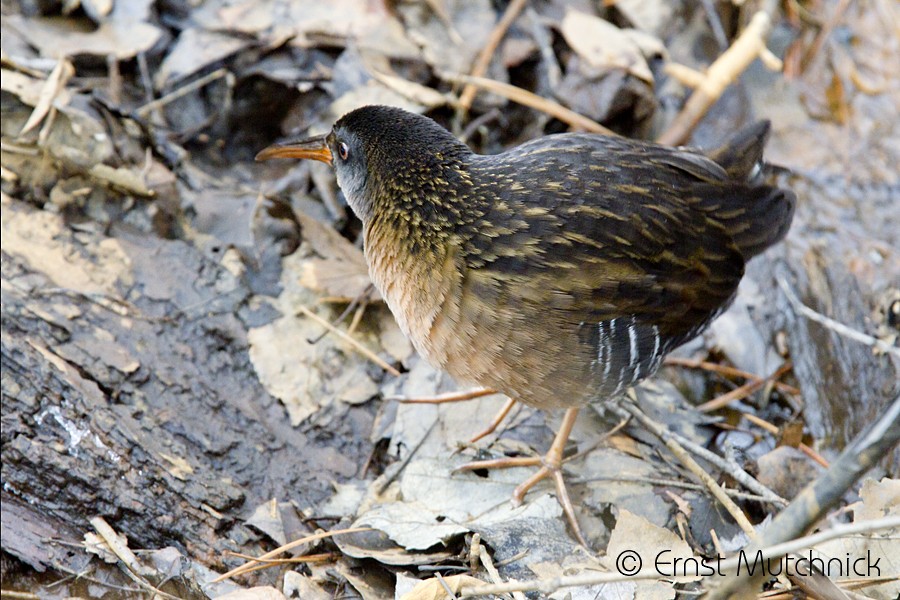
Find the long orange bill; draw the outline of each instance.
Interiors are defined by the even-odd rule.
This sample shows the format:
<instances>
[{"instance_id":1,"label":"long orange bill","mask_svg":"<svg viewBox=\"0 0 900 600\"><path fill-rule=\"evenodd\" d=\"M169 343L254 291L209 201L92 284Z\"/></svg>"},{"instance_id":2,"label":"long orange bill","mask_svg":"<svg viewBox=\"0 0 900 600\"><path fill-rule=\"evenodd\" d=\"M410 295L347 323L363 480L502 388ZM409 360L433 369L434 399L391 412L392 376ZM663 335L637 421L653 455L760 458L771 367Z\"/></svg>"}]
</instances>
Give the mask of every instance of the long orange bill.
<instances>
[{"instance_id":1,"label":"long orange bill","mask_svg":"<svg viewBox=\"0 0 900 600\"><path fill-rule=\"evenodd\" d=\"M326 135L322 135L294 142L287 142L273 145L266 148L259 152L255 158L258 162L276 158L313 159L332 165L333 161L332 153L326 142Z\"/></svg>"}]
</instances>

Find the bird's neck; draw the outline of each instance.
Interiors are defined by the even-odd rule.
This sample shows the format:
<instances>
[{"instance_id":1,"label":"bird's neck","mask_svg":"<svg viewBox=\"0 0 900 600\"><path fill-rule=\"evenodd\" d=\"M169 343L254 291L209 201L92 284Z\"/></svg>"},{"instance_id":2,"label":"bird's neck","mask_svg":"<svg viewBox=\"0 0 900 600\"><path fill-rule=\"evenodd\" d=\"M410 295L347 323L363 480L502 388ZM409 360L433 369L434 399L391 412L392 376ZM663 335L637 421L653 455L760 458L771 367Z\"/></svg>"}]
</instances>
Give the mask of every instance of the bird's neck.
<instances>
[{"instance_id":1,"label":"bird's neck","mask_svg":"<svg viewBox=\"0 0 900 600\"><path fill-rule=\"evenodd\" d=\"M423 235L418 227L407 221L394 219L374 218L365 224L365 254L371 280L394 315L401 329L412 342L421 355L438 364L442 364L442 358L436 355L429 341L432 327L449 295L449 290L456 285L461 274L455 261L456 251L452 238L436 235Z\"/></svg>"},{"instance_id":2,"label":"bird's neck","mask_svg":"<svg viewBox=\"0 0 900 600\"><path fill-rule=\"evenodd\" d=\"M430 354L424 345L436 315L440 312L447 289L460 275L460 268L456 261L461 247L465 246L464 233L472 230L471 224L485 213L468 172L468 166L465 162L445 159L436 166L432 163L424 167L414 161L392 171L395 175L368 189L371 210L364 220L365 252L371 278L396 317L401 327L423 354Z\"/></svg>"}]
</instances>

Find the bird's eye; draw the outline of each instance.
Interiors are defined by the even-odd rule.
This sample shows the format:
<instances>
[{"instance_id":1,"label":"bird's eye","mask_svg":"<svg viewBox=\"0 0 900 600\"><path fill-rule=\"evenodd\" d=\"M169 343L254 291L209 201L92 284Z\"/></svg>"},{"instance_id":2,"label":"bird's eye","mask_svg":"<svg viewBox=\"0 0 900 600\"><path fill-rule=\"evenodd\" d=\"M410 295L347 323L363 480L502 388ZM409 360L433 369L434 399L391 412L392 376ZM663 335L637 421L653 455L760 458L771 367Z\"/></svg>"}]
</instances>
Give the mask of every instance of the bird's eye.
<instances>
[{"instance_id":1,"label":"bird's eye","mask_svg":"<svg viewBox=\"0 0 900 600\"><path fill-rule=\"evenodd\" d=\"M343 160L347 160L349 156L349 146L344 142L340 142L338 146L338 151L339 157Z\"/></svg>"}]
</instances>

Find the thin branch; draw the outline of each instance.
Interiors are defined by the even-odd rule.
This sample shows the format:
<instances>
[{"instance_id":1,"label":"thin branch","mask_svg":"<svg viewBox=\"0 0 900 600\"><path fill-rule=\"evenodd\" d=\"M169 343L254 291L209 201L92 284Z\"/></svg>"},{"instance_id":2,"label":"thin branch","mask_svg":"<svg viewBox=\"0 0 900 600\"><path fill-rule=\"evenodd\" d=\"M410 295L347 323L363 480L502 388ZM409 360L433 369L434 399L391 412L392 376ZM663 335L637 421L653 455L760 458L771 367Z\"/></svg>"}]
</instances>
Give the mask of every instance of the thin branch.
<instances>
[{"instance_id":1,"label":"thin branch","mask_svg":"<svg viewBox=\"0 0 900 600\"><path fill-rule=\"evenodd\" d=\"M158 99L150 101L140 107L136 110L136 114L145 119L149 114L165 105L209 84L227 75L229 71L224 68L220 68L181 87L173 91Z\"/></svg>"},{"instance_id":2,"label":"thin branch","mask_svg":"<svg viewBox=\"0 0 900 600\"><path fill-rule=\"evenodd\" d=\"M438 73L441 78L448 82L462 84L471 84L477 87L502 96L517 103L545 113L566 123L572 128L607 135L616 135L615 133L592 120L555 102L518 87L483 77L475 77L468 75L448 73Z\"/></svg>"},{"instance_id":3,"label":"thin branch","mask_svg":"<svg viewBox=\"0 0 900 600\"><path fill-rule=\"evenodd\" d=\"M742 413L742 417L761 428L774 435L778 435L779 431L778 427L761 418L749 413ZM813 460L825 468L829 466L828 461L805 443L801 442L797 447Z\"/></svg>"},{"instance_id":4,"label":"thin branch","mask_svg":"<svg viewBox=\"0 0 900 600\"><path fill-rule=\"evenodd\" d=\"M560 577L551 579L472 586L464 586L459 596L463 598L484 596L519 591L536 591L549 594L562 588L641 580L666 580L679 579L678 576L660 574L656 568L643 570L633 575L623 575L617 572L597 573ZM831 540L848 536L887 530L900 526L900 516L891 516L880 519L843 525L837 525L828 530L813 535L797 538L785 543L765 547L760 550L763 559L773 558L796 552ZM719 570L724 573L735 572L744 557L736 556L718 563Z\"/></svg>"},{"instance_id":5,"label":"thin branch","mask_svg":"<svg viewBox=\"0 0 900 600\"><path fill-rule=\"evenodd\" d=\"M874 337L856 330L817 312L802 303L791 288L788 283L782 276L778 276L777 281L789 302L796 311L808 319L816 322L842 336L872 347L883 353L891 354L900 359L900 349Z\"/></svg>"},{"instance_id":6,"label":"thin branch","mask_svg":"<svg viewBox=\"0 0 900 600\"><path fill-rule=\"evenodd\" d=\"M799 536L821 518L823 514L840 501L844 494L863 474L876 465L878 461L894 448L900 440L900 396L898 396L855 438L823 474L804 488L783 511L778 514L756 541L744 550L745 555L754 555L759 548L783 544ZM759 574L755 578L750 574L732 577L722 581L720 586L711 592L707 600L725 600L738 591L751 588L757 583ZM900 517L891 517L896 522L900 522Z\"/></svg>"},{"instance_id":7,"label":"thin branch","mask_svg":"<svg viewBox=\"0 0 900 600\"><path fill-rule=\"evenodd\" d=\"M766 48L765 43L771 28L771 19L768 13L761 10L755 14L746 28L727 50L720 55L707 70L704 78L693 92L682 110L658 139L659 144L678 145L684 143L711 106L720 98L722 94L756 58L760 57Z\"/></svg>"},{"instance_id":8,"label":"thin branch","mask_svg":"<svg viewBox=\"0 0 900 600\"><path fill-rule=\"evenodd\" d=\"M480 77L484 75L497 48L511 25L519 15L526 4L527 0L512 0L508 5L504 13L492 31L488 40L476 60L471 71L472 76ZM470 83L465 86L459 100L459 105L462 111L466 113L470 109L477 90L476 86Z\"/></svg>"},{"instance_id":9,"label":"thin branch","mask_svg":"<svg viewBox=\"0 0 900 600\"><path fill-rule=\"evenodd\" d=\"M675 439L670 431L663 425L653 420L645 414L633 403L626 403L622 408L611 404L610 409L622 416L629 413L638 420L649 431L663 441L666 446L685 467L702 482L729 513L741 529L753 540L756 536L756 532L753 526L741 510L714 479L697 463Z\"/></svg>"},{"instance_id":10,"label":"thin branch","mask_svg":"<svg viewBox=\"0 0 900 600\"><path fill-rule=\"evenodd\" d=\"M695 455L705 460L731 476L741 485L762 497L767 501L784 506L788 502L776 494L750 475L738 464L732 460L721 457L707 449L684 437L665 428L666 433L676 442Z\"/></svg>"},{"instance_id":11,"label":"thin branch","mask_svg":"<svg viewBox=\"0 0 900 600\"><path fill-rule=\"evenodd\" d=\"M570 483L580 484L598 481L605 481L631 483L643 484L655 486L679 488L688 490L701 491L706 489L704 485L684 481L659 478L632 476L594 476L590 477L568 479ZM733 498L743 500L749 500L759 502L773 502L770 497L752 493L743 492L735 489L723 488L726 494Z\"/></svg>"},{"instance_id":12,"label":"thin branch","mask_svg":"<svg viewBox=\"0 0 900 600\"><path fill-rule=\"evenodd\" d=\"M101 517L95 517L89 520L95 530L104 541L111 551L119 560L121 564L121 570L140 587L168 600L179 600L177 597L162 591L150 584L144 577L149 570L142 566L132 551L124 544L120 542L119 536L111 526Z\"/></svg>"},{"instance_id":13,"label":"thin branch","mask_svg":"<svg viewBox=\"0 0 900 600\"><path fill-rule=\"evenodd\" d=\"M330 323L317 315L304 306L299 306L299 311L308 317L312 319L348 343L358 352L388 372L395 376L401 376L400 372L352 337L335 327Z\"/></svg>"},{"instance_id":14,"label":"thin branch","mask_svg":"<svg viewBox=\"0 0 900 600\"><path fill-rule=\"evenodd\" d=\"M231 570L209 582L211 584L217 583L235 576L267 565L260 563L303 544L338 535L372 531L372 528L366 527L358 527L331 531L321 532L303 537L281 546L256 558L252 559L247 563Z\"/></svg>"},{"instance_id":15,"label":"thin branch","mask_svg":"<svg viewBox=\"0 0 900 600\"><path fill-rule=\"evenodd\" d=\"M664 362L664 366L677 366L694 369L700 369L709 371L723 375L727 377L738 377L751 381L762 380L760 376L734 367L708 361L670 356L665 358ZM781 393L796 395L800 395L801 391L795 387L780 381L776 381L775 386Z\"/></svg>"},{"instance_id":16,"label":"thin branch","mask_svg":"<svg viewBox=\"0 0 900 600\"><path fill-rule=\"evenodd\" d=\"M745 384L698 406L696 409L702 412L710 412L726 406L732 403L745 398L770 383L776 381L792 369L791 361L786 361L774 372L766 378L752 380Z\"/></svg>"}]
</instances>

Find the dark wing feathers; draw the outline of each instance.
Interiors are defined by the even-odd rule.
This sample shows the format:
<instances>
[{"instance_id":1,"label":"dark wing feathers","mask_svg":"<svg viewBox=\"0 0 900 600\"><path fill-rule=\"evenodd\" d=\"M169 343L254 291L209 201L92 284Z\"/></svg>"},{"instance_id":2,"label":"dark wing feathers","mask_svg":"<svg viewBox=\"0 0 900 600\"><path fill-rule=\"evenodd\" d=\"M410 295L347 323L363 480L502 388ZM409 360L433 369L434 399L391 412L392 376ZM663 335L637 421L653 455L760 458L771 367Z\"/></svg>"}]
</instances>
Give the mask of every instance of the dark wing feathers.
<instances>
[{"instance_id":1,"label":"dark wing feathers","mask_svg":"<svg viewBox=\"0 0 900 600\"><path fill-rule=\"evenodd\" d=\"M566 297L566 317L576 322L595 323L637 317L640 327L654 328L674 345L693 335L730 301L743 274L745 261L782 237L790 221L784 214L794 206L789 192L746 181L753 170L745 158L758 162L767 127L757 127L755 132L737 134L738 147L727 146L715 152L719 163L698 153L640 144L625 139L577 134L545 137L498 156L479 157L472 166L476 181L492 182L482 196L494 198L468 232L465 259L469 268L487 268L517 287L547 286L550 281L554 289L532 289L523 295L534 298ZM643 328L639 342L645 346L650 336ZM505 224L499 232L494 223ZM731 178L742 173L743 180Z\"/></svg>"}]
</instances>

